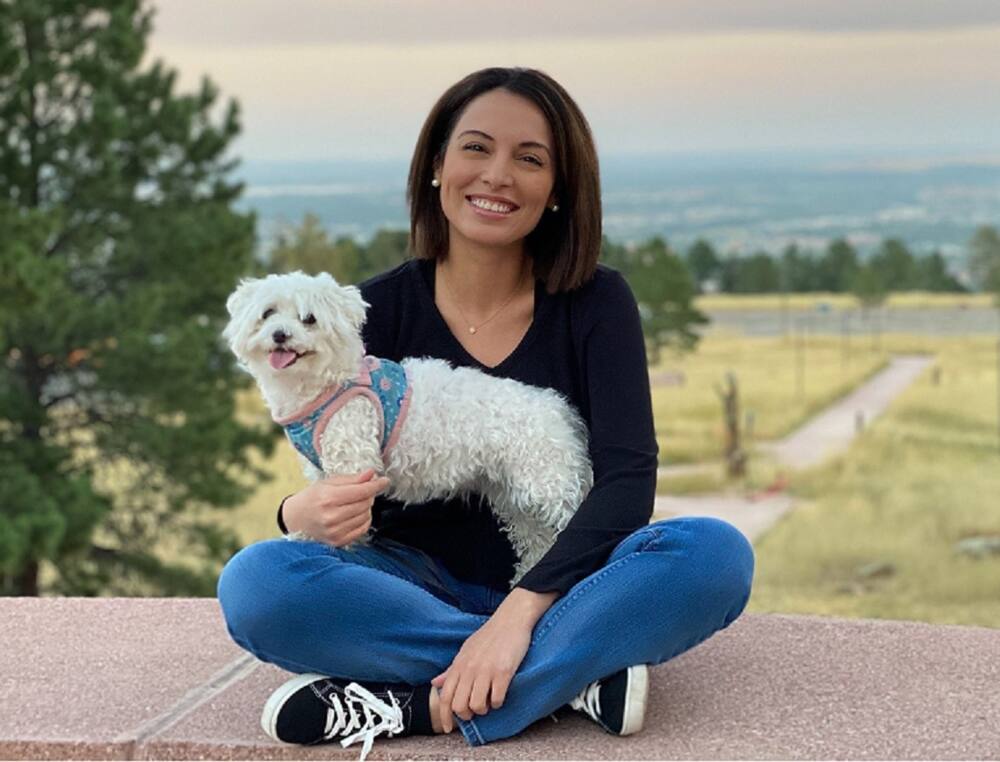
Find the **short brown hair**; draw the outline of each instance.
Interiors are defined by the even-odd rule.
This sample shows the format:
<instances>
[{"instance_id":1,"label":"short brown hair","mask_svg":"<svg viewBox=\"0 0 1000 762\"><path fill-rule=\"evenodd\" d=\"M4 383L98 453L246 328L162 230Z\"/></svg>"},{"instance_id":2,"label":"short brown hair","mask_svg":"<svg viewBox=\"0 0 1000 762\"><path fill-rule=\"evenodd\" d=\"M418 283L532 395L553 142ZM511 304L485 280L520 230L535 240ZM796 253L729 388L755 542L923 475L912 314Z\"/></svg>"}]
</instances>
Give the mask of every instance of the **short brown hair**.
<instances>
[{"instance_id":1,"label":"short brown hair","mask_svg":"<svg viewBox=\"0 0 1000 762\"><path fill-rule=\"evenodd\" d=\"M545 212L536 227L526 238L526 251L532 257L535 277L544 279L548 293L574 289L589 280L596 268L601 246L602 218L598 160L590 128L580 109L563 87L548 75L538 70L523 68L488 68L470 74L448 89L433 106L421 130L410 166L407 191L411 220L411 245L414 256L425 259L438 259L447 255L448 225L437 193L430 184L435 166L440 166L453 129L468 104L479 95L495 89L502 89L530 100L541 110L548 122L554 139L555 173L554 192L560 209L557 213Z\"/></svg>"}]
</instances>

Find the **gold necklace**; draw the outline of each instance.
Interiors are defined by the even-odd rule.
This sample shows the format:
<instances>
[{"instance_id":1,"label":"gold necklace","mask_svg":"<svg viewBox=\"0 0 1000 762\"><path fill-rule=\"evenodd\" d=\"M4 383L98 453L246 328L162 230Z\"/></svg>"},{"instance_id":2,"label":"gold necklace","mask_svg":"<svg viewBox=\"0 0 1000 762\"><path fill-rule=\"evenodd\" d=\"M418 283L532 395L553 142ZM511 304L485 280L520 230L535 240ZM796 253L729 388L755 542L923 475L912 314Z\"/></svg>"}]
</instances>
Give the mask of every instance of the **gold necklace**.
<instances>
[{"instance_id":1,"label":"gold necklace","mask_svg":"<svg viewBox=\"0 0 1000 762\"><path fill-rule=\"evenodd\" d=\"M475 334L480 329L495 318L510 303L520 290L521 285L524 280L523 272L511 294L505 302L488 318L475 327L466 317L445 278L443 268L441 271L441 279L453 303L458 310L463 319L468 325L468 330L470 334Z\"/></svg>"}]
</instances>

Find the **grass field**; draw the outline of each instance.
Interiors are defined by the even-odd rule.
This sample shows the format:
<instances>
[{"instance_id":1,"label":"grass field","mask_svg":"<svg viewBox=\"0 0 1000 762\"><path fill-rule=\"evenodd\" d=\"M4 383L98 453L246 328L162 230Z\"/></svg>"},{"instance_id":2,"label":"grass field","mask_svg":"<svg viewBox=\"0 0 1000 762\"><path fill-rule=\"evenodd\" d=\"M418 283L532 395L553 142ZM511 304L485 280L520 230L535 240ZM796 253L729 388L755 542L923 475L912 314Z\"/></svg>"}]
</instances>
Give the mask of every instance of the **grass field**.
<instances>
[{"instance_id":1,"label":"grass field","mask_svg":"<svg viewBox=\"0 0 1000 762\"><path fill-rule=\"evenodd\" d=\"M815 310L821 303L836 309L859 309L861 305L853 295L840 293L813 293L809 294L790 294L786 296L779 294L716 294L699 296L694 305L700 309L717 311L728 310L778 310L785 306L792 310ZM925 292L903 292L890 294L884 306L897 308L989 307L993 304L991 295L985 294L937 293Z\"/></svg>"},{"instance_id":2,"label":"grass field","mask_svg":"<svg viewBox=\"0 0 1000 762\"><path fill-rule=\"evenodd\" d=\"M800 345L793 337L745 337L712 333L704 337L695 353L668 358L650 370L654 415L662 465L721 459L724 436L722 406L716 388L723 383L727 373L733 371L738 381L743 411L754 419L748 441L777 439L788 433L820 410L846 394L885 365L886 353L872 351L868 342L858 342L846 349L838 337L811 336ZM671 386L656 382L670 378L676 381ZM683 374L683 385L674 385Z\"/></svg>"},{"instance_id":3,"label":"grass field","mask_svg":"<svg viewBox=\"0 0 1000 762\"><path fill-rule=\"evenodd\" d=\"M996 370L995 339L939 341L940 385L933 385L933 374L925 372L857 442L847 454L813 470L795 475L791 490L800 500L798 506L757 543L757 572L749 611L806 613L852 617L893 618L1000 627L1000 555L973 558L955 553L954 544L967 537L1000 535L1000 446L997 434ZM907 339L890 339L889 344L905 349Z\"/></svg>"}]
</instances>

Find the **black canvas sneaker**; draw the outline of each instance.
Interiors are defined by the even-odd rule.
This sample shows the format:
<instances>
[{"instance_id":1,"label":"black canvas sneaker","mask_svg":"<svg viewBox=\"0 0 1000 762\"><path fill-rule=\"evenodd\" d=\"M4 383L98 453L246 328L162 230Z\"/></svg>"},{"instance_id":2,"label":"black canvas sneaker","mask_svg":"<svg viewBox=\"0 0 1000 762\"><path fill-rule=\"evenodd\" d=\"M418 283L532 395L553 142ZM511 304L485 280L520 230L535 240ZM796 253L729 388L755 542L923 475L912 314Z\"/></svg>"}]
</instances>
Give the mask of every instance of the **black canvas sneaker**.
<instances>
[{"instance_id":1,"label":"black canvas sneaker","mask_svg":"<svg viewBox=\"0 0 1000 762\"><path fill-rule=\"evenodd\" d=\"M384 734L388 737L408 735L412 714L413 687L404 684L368 683L341 681L316 674L302 674L287 681L270 696L262 712L261 726L270 738L286 743L312 745L339 740L343 748L363 740L361 760L365 760L375 737Z\"/></svg>"},{"instance_id":2,"label":"black canvas sneaker","mask_svg":"<svg viewBox=\"0 0 1000 762\"><path fill-rule=\"evenodd\" d=\"M632 666L589 684L578 696L571 700L569 706L588 715L609 733L623 736L635 733L642 729L643 725L648 693L648 669L645 664Z\"/></svg>"}]
</instances>

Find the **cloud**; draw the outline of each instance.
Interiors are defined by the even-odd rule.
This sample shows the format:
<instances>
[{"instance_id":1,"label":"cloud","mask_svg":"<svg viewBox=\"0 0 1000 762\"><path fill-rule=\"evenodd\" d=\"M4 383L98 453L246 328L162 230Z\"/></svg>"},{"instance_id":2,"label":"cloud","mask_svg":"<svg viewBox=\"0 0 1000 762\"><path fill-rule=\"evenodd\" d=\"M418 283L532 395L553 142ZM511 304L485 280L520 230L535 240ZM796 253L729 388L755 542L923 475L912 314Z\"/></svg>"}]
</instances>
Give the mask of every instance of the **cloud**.
<instances>
[{"instance_id":1,"label":"cloud","mask_svg":"<svg viewBox=\"0 0 1000 762\"><path fill-rule=\"evenodd\" d=\"M624 41L613 39L522 41L515 43L472 42L415 46L359 44L235 47L160 47L153 50L182 71L181 87L192 88L204 72L243 104L246 130L241 143L248 156L276 158L407 156L429 107L447 87L474 69L494 65L525 65L544 69L568 88L590 119L600 150L621 153L697 151L731 148L812 148L874 145L1000 148L994 125L1000 122L1000 101L990 96L1000 89L1000 27L969 30L870 33L865 35L774 32L645 36Z\"/></svg>"},{"instance_id":2,"label":"cloud","mask_svg":"<svg viewBox=\"0 0 1000 762\"><path fill-rule=\"evenodd\" d=\"M279 3L271 0L161 0L156 3L155 36L162 44L193 46L309 45L351 43L422 45L426 44L598 37L612 38L669 34L692 34L764 31L857 32L923 30L1000 25L1000 3L995 0L894 0L886 2L867 0L622 0L615 2L587 2L583 0L505 0L502 4L447 0L291 0Z\"/></svg>"}]
</instances>

